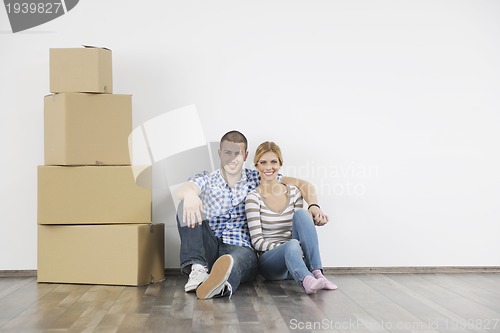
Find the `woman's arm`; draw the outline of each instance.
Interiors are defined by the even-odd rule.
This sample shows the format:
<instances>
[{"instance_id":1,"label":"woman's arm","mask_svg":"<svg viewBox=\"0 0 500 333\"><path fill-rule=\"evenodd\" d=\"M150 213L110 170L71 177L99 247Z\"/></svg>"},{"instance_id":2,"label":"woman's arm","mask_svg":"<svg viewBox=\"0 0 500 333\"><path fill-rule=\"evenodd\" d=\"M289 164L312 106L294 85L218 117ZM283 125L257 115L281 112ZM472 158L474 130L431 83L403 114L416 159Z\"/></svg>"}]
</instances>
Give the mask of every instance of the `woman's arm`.
<instances>
[{"instance_id":1,"label":"woman's arm","mask_svg":"<svg viewBox=\"0 0 500 333\"><path fill-rule=\"evenodd\" d=\"M328 216L319 208L316 192L314 186L308 182L297 178L289 177L283 177L281 182L288 185L293 185L299 188L301 192L304 199L309 205L314 204L318 205L318 206L313 206L308 209L309 212L312 216L315 224L319 226L325 225L329 220Z\"/></svg>"},{"instance_id":2,"label":"woman's arm","mask_svg":"<svg viewBox=\"0 0 500 333\"><path fill-rule=\"evenodd\" d=\"M292 185L297 187L301 190L302 195L307 203L311 204L315 203L317 205L318 201L316 193L314 186L310 183L301 179L290 177L283 176L281 182L288 185Z\"/></svg>"}]
</instances>

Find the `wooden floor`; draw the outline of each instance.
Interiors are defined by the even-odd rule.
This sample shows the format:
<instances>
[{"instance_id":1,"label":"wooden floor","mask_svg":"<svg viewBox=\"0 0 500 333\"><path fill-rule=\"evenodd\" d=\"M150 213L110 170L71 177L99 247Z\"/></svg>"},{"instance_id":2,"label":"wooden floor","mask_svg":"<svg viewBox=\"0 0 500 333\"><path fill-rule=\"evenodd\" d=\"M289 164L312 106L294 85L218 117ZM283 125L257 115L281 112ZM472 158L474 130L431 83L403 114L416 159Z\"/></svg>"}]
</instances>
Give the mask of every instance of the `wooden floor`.
<instances>
[{"instance_id":1,"label":"wooden floor","mask_svg":"<svg viewBox=\"0 0 500 333\"><path fill-rule=\"evenodd\" d=\"M185 294L182 288L187 278L180 276L170 276L163 282L143 287L54 284L37 284L35 277L19 278L0 278L0 332L208 332L482 332L500 332L500 273L466 273L462 274L342 274L330 276L340 287L335 291L322 291L310 296L305 295L300 287L292 281L270 282L258 278L256 282L244 284L231 299L224 298L202 301L196 299L195 294Z\"/></svg>"}]
</instances>

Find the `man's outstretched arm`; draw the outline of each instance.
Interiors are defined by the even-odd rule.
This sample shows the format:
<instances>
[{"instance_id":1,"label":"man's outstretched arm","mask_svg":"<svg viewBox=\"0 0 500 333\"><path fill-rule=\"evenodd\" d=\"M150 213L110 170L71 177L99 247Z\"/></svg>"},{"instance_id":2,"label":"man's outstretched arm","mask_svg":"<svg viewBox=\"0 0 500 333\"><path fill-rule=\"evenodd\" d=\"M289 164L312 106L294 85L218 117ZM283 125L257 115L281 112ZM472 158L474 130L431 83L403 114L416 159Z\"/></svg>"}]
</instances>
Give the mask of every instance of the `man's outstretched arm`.
<instances>
[{"instance_id":1,"label":"man's outstretched arm","mask_svg":"<svg viewBox=\"0 0 500 333\"><path fill-rule=\"evenodd\" d=\"M316 225L321 226L326 224L329 220L327 215L323 213L321 209L318 204L318 200L315 188L312 184L306 181L297 178L289 177L283 177L281 182L288 185L293 185L298 187L301 192L304 199L309 205L315 204L318 206L312 206L308 210L311 214Z\"/></svg>"}]
</instances>

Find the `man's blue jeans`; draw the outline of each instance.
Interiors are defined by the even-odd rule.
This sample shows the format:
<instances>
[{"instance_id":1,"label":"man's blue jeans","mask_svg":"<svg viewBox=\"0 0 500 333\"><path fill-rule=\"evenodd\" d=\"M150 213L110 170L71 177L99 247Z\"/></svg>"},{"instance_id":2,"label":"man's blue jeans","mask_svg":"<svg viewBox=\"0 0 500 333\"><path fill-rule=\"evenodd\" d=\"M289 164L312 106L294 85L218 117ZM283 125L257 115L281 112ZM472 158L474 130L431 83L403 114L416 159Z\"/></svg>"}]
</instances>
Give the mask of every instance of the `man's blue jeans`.
<instances>
[{"instance_id":1,"label":"man's blue jeans","mask_svg":"<svg viewBox=\"0 0 500 333\"><path fill-rule=\"evenodd\" d=\"M282 280L287 279L291 276L295 281L300 282L315 269L322 269L322 267L316 230L311 216L306 210L300 209L295 212L293 217L292 232L292 239L276 247L261 254L259 258L259 269L262 276L268 280Z\"/></svg>"},{"instance_id":2,"label":"man's blue jeans","mask_svg":"<svg viewBox=\"0 0 500 333\"><path fill-rule=\"evenodd\" d=\"M205 266L210 270L217 258L225 254L230 254L234 261L233 268L229 277L228 281L231 285L233 293L236 291L240 283L254 280L257 274L258 268L256 252L250 247L225 244L220 238L215 237L211 229L207 220L203 221L201 226L197 224L194 228L187 227L182 221L183 207L182 201L178 206L177 215L177 225L181 241L180 252L180 264L181 272L185 275L189 275L192 264L199 264Z\"/></svg>"}]
</instances>

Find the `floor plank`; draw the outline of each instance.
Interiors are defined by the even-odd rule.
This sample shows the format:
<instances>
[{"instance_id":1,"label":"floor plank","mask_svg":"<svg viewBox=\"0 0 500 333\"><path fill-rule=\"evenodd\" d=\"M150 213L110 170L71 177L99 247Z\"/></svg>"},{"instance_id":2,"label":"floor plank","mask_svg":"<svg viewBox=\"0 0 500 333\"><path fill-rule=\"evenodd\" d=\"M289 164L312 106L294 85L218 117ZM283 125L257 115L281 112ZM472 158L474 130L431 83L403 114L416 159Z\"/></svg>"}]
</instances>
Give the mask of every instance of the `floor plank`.
<instances>
[{"instance_id":1,"label":"floor plank","mask_svg":"<svg viewBox=\"0 0 500 333\"><path fill-rule=\"evenodd\" d=\"M479 300L480 296L474 295L470 292L469 297L464 297L455 290L449 286L444 286L442 282L437 285L436 274L411 274L407 276L403 275L391 275L391 278L424 297L431 300L436 304L447 310L449 314L455 314L443 318L439 323L440 330L445 331L452 331L481 332L485 331L494 332L500 332L499 314L480 304ZM485 330L484 326L491 326L492 329Z\"/></svg>"},{"instance_id":2,"label":"floor plank","mask_svg":"<svg viewBox=\"0 0 500 333\"><path fill-rule=\"evenodd\" d=\"M14 330L18 329L25 331L35 330L39 328L47 329L50 328L57 328L54 323L65 314L68 309L72 307L75 302L92 287L88 285L51 285L55 288L43 297L37 302L28 307L24 311L14 318L1 329L6 330Z\"/></svg>"},{"instance_id":3,"label":"floor plank","mask_svg":"<svg viewBox=\"0 0 500 333\"><path fill-rule=\"evenodd\" d=\"M243 284L231 298L217 298L209 300L198 300L194 293L185 293L183 287L187 279L182 276L170 276L163 282L141 287L58 284L37 283L34 278L0 278L0 332L111 332L115 333L146 332L306 332L500 332L500 273L472 273L442 274L432 273L428 274L338 274L328 277L339 285L339 289L334 291L323 290L313 295L306 295L301 286L292 280L282 281L265 281L259 276L254 282Z\"/></svg>"},{"instance_id":4,"label":"floor plank","mask_svg":"<svg viewBox=\"0 0 500 333\"><path fill-rule=\"evenodd\" d=\"M423 275L423 277L429 281L444 288L446 288L457 294L461 297L469 300L491 310L490 314L496 318L500 318L500 305L498 301L499 297L498 292L500 289L500 282L495 293L484 289L479 286L475 286L467 283L453 276L444 274Z\"/></svg>"},{"instance_id":5,"label":"floor plank","mask_svg":"<svg viewBox=\"0 0 500 333\"><path fill-rule=\"evenodd\" d=\"M470 284L480 288L500 298L500 274L482 273L484 274L457 274L451 275L454 277Z\"/></svg>"},{"instance_id":6,"label":"floor plank","mask_svg":"<svg viewBox=\"0 0 500 333\"><path fill-rule=\"evenodd\" d=\"M31 277L27 278L0 278L0 300L6 296L12 293L16 290L35 280L35 278Z\"/></svg>"},{"instance_id":7,"label":"floor plank","mask_svg":"<svg viewBox=\"0 0 500 333\"><path fill-rule=\"evenodd\" d=\"M43 285L38 285L35 279L32 279L29 283L25 284L21 287L4 296L0 301L0 327L6 326L13 319L20 315L30 307L35 304L46 295L53 291L58 286L49 284Z\"/></svg>"},{"instance_id":8,"label":"floor plank","mask_svg":"<svg viewBox=\"0 0 500 333\"><path fill-rule=\"evenodd\" d=\"M465 329L447 327L446 323L457 322L464 319L448 309L448 308L433 301L433 299L422 295L409 287L405 286L403 282L409 279L414 279L406 274L396 274L386 275L382 274L380 275L360 276L361 279L378 291L382 293L392 301L405 309L421 320L420 322L415 322L401 323L401 325L405 325L409 328L420 331L424 328L419 325L422 322L426 323L426 328L437 330L441 332L469 332ZM422 274L418 277L426 276L431 274ZM395 281L399 279L399 282Z\"/></svg>"},{"instance_id":9,"label":"floor plank","mask_svg":"<svg viewBox=\"0 0 500 333\"><path fill-rule=\"evenodd\" d=\"M375 321L363 322L363 326L371 330L384 330L392 332L408 332L408 324L411 327L417 327L419 331L426 332L440 332L433 329L424 321L393 300L386 294L387 289L385 284L375 287L369 283L374 284L374 277L370 275L361 274L353 276L341 276L337 278L337 282L342 286L342 291L350 298L364 309Z\"/></svg>"}]
</instances>

